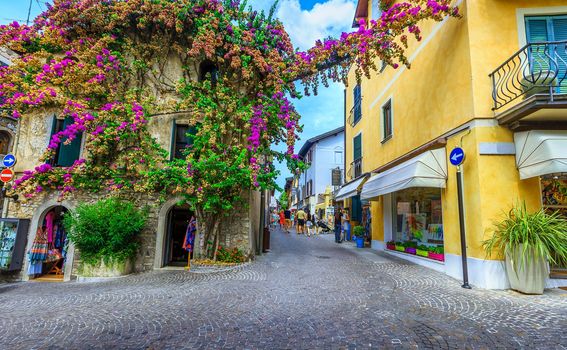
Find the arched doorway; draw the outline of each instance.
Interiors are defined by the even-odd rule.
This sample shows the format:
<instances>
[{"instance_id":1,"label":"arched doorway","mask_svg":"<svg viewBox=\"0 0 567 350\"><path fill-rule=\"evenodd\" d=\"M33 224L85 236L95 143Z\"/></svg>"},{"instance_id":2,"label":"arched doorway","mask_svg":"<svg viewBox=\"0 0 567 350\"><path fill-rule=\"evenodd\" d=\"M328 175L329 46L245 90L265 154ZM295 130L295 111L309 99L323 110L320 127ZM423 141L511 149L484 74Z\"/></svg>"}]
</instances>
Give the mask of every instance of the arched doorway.
<instances>
[{"instance_id":1,"label":"arched doorway","mask_svg":"<svg viewBox=\"0 0 567 350\"><path fill-rule=\"evenodd\" d=\"M188 206L172 206L167 215L167 222L164 243L163 266L186 266L188 259L188 252L183 247L189 221L193 215Z\"/></svg>"},{"instance_id":2,"label":"arched doorway","mask_svg":"<svg viewBox=\"0 0 567 350\"><path fill-rule=\"evenodd\" d=\"M35 259L28 255L28 261L26 273L30 279L41 281L64 281L65 264L72 264L72 258L68 259L69 243L63 224L63 218L68 209L61 205L56 205L44 211L38 220L35 234L33 236L33 241L32 245L28 251L33 251L39 246L47 247L47 255L42 259Z\"/></svg>"}]
</instances>

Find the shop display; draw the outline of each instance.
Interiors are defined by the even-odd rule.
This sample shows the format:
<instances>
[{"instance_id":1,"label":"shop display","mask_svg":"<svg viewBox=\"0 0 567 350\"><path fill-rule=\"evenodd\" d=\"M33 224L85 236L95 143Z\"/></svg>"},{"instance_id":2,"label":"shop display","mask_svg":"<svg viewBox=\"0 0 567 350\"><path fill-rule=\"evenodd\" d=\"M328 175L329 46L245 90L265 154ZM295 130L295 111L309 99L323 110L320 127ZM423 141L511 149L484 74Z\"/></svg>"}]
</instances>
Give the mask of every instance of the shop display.
<instances>
[{"instance_id":1,"label":"shop display","mask_svg":"<svg viewBox=\"0 0 567 350\"><path fill-rule=\"evenodd\" d=\"M64 267L68 245L68 241L63 224L63 216L67 211L64 207L60 206L52 209L46 214L41 226L37 231L31 248L28 252L28 265L27 274L32 277L48 274L63 277L64 271Z\"/></svg>"},{"instance_id":2,"label":"shop display","mask_svg":"<svg viewBox=\"0 0 567 350\"><path fill-rule=\"evenodd\" d=\"M0 270L7 271L13 271L21 269L23 261L29 224L29 220L23 219L0 219Z\"/></svg>"}]
</instances>

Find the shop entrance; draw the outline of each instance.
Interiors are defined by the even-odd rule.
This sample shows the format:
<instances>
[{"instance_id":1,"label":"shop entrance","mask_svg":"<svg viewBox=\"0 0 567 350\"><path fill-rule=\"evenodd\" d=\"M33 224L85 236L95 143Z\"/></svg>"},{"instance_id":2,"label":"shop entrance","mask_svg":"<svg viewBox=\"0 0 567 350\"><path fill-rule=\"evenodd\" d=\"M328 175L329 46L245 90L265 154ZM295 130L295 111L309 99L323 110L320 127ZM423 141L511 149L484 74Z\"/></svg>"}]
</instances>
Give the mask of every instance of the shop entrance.
<instances>
[{"instance_id":1,"label":"shop entrance","mask_svg":"<svg viewBox=\"0 0 567 350\"><path fill-rule=\"evenodd\" d=\"M553 174L544 176L541 178L542 204L543 208L548 212L553 212L558 211L567 218L567 174L563 173L564 174ZM567 266L559 265L552 265L550 276L553 278L567 279Z\"/></svg>"},{"instance_id":2,"label":"shop entrance","mask_svg":"<svg viewBox=\"0 0 567 350\"><path fill-rule=\"evenodd\" d=\"M38 225L38 229L28 258L28 269L27 273L30 277L40 281L63 281L64 277L64 270L69 244L63 224L63 217L68 211L64 206L56 206L47 211Z\"/></svg>"},{"instance_id":3,"label":"shop entrance","mask_svg":"<svg viewBox=\"0 0 567 350\"><path fill-rule=\"evenodd\" d=\"M188 225L190 220L193 215L192 211L187 207L174 206L168 213L167 228L167 233L165 243L164 262L163 266L187 266L188 258L188 252L183 247Z\"/></svg>"}]
</instances>

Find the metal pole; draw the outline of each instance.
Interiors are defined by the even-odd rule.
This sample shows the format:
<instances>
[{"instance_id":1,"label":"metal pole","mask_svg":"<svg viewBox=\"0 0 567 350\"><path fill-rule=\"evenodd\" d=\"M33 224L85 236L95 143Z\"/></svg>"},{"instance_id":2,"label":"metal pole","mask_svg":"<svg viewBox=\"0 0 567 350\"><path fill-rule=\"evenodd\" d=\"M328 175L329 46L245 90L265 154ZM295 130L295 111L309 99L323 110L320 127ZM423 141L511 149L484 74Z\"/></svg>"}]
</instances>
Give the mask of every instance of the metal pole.
<instances>
[{"instance_id":1,"label":"metal pole","mask_svg":"<svg viewBox=\"0 0 567 350\"><path fill-rule=\"evenodd\" d=\"M463 279L463 283L462 287L467 289L471 289L468 280L468 267L467 263L466 240L466 232L464 212L463 187L463 175L461 170L461 166L457 166L457 179L458 201L460 232L462 260Z\"/></svg>"},{"instance_id":2,"label":"metal pole","mask_svg":"<svg viewBox=\"0 0 567 350\"><path fill-rule=\"evenodd\" d=\"M261 190L260 214L259 236L257 253L258 255L262 255L263 251L263 234L264 228L265 212L264 214L265 208L265 190Z\"/></svg>"}]
</instances>

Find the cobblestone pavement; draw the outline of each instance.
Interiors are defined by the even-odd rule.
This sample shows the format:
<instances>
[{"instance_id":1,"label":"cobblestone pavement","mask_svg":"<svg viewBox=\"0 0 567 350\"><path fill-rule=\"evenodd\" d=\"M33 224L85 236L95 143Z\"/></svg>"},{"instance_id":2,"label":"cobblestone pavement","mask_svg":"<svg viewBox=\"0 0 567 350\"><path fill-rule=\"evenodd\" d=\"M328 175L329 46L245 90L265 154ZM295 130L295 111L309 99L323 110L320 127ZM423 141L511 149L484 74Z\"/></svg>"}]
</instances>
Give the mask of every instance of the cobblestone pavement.
<instances>
[{"instance_id":1,"label":"cobblestone pavement","mask_svg":"<svg viewBox=\"0 0 567 350\"><path fill-rule=\"evenodd\" d=\"M544 296L525 296L509 291L463 290L457 281L437 272L372 251L352 248L351 243L335 244L330 234L313 238L276 232L272 236L272 251L249 265L213 273L190 273L183 271L161 271L129 276L116 281L96 283L21 283L0 285L0 349L25 349L32 348L65 349L110 348L161 349L198 348L341 349L389 348L464 349L524 348L529 349L567 349L567 294L558 290L548 290Z\"/></svg>"}]
</instances>

